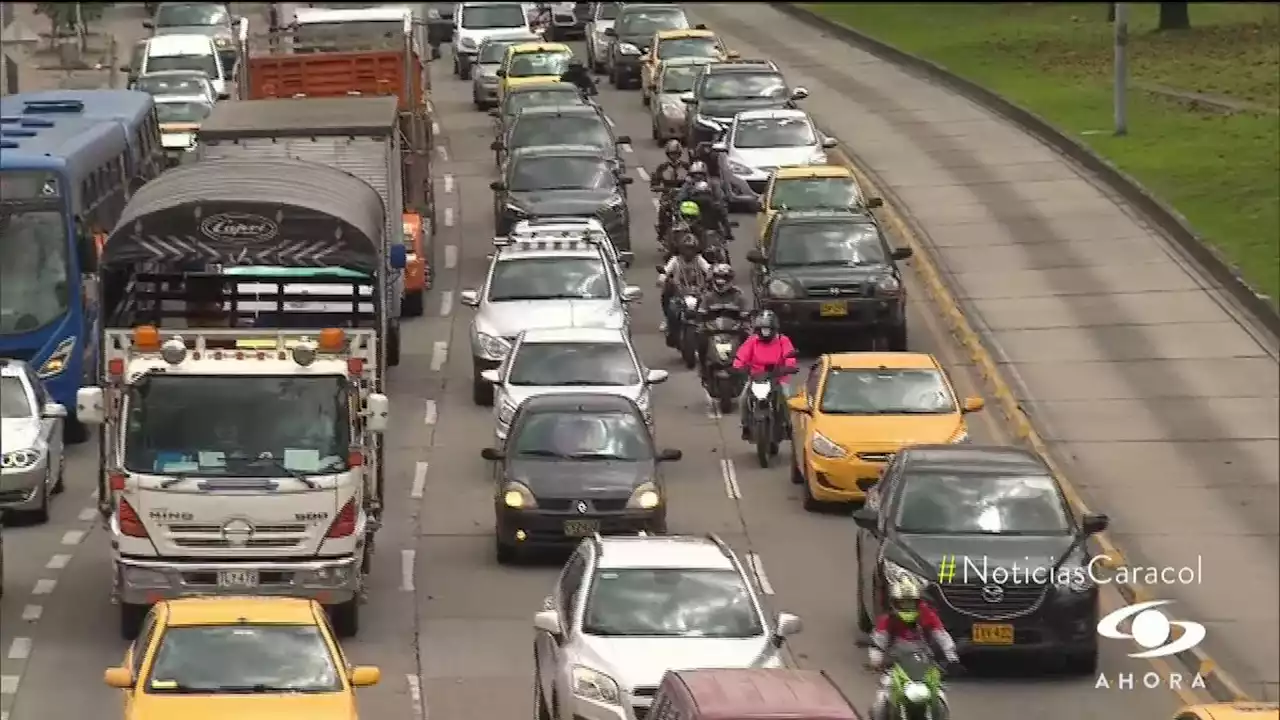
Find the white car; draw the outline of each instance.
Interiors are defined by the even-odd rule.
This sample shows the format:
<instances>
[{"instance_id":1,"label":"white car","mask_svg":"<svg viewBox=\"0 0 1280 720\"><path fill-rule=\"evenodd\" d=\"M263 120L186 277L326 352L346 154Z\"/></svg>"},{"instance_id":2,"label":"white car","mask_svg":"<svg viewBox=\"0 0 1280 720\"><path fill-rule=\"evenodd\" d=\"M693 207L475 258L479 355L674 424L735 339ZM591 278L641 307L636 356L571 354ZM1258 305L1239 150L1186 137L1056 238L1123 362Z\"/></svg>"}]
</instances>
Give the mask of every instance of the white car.
<instances>
[{"instance_id":1,"label":"white car","mask_svg":"<svg viewBox=\"0 0 1280 720\"><path fill-rule=\"evenodd\" d=\"M792 167L828 164L827 150L836 146L836 139L823 136L806 112L798 109L764 109L744 111L736 114L725 138L712 147L725 153L729 171L749 184L755 193L763 193L774 170L780 167Z\"/></svg>"},{"instance_id":2,"label":"white car","mask_svg":"<svg viewBox=\"0 0 1280 720\"><path fill-rule=\"evenodd\" d=\"M0 479L0 507L10 515L24 514L41 523L48 521L51 496L63 491L65 469L63 429L67 411L63 405L52 402L33 369L23 361L0 358Z\"/></svg>"},{"instance_id":3,"label":"white car","mask_svg":"<svg viewBox=\"0 0 1280 720\"><path fill-rule=\"evenodd\" d=\"M504 441L516 410L522 402L536 395L563 393L604 393L624 396L634 401L651 428L653 419L650 387L668 380L668 371L645 369L625 330L596 328L555 328L527 330L518 335L506 360L498 369L482 371L482 377L495 387L495 433L499 441Z\"/></svg>"},{"instance_id":4,"label":"white car","mask_svg":"<svg viewBox=\"0 0 1280 720\"><path fill-rule=\"evenodd\" d=\"M187 35L173 34L153 37L147 40L142 55L141 67L125 68L125 72L136 73L138 77L160 71L201 71L209 77L219 99L230 99L228 86L229 74L222 64L218 50L212 38L206 35Z\"/></svg>"},{"instance_id":5,"label":"white car","mask_svg":"<svg viewBox=\"0 0 1280 720\"><path fill-rule=\"evenodd\" d=\"M453 49L453 71L461 80L469 80L480 44L487 39L520 38L538 34L532 26L523 4L512 2L468 2L459 4L455 7Z\"/></svg>"},{"instance_id":6,"label":"white car","mask_svg":"<svg viewBox=\"0 0 1280 720\"><path fill-rule=\"evenodd\" d=\"M596 218L544 216L530 219L520 220L514 226L508 238L514 242L550 239L585 239L598 244L617 263L620 277L634 260L634 253L627 251L618 251L609 236L603 224Z\"/></svg>"},{"instance_id":7,"label":"white car","mask_svg":"<svg viewBox=\"0 0 1280 720\"><path fill-rule=\"evenodd\" d=\"M595 536L582 541L566 564L553 591L535 617L535 716L586 720L630 720L646 717L661 679L669 668L783 668L782 648L786 639L802 630L799 616L780 612L770 621L755 583L733 551L716 536Z\"/></svg>"},{"instance_id":8,"label":"white car","mask_svg":"<svg viewBox=\"0 0 1280 720\"><path fill-rule=\"evenodd\" d=\"M145 92L157 97L202 96L210 105L217 101L217 92L207 74L199 71L159 71L145 74L135 79L130 89Z\"/></svg>"}]
</instances>

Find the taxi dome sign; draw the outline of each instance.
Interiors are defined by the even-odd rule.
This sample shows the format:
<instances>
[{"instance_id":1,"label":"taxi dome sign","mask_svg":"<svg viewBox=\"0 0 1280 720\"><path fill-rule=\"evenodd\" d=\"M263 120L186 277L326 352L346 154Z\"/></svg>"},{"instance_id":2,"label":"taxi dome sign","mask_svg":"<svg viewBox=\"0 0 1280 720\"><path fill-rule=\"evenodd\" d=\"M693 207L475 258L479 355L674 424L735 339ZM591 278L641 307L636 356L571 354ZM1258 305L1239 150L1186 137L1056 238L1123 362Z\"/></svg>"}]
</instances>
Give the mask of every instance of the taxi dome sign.
<instances>
[{"instance_id":1,"label":"taxi dome sign","mask_svg":"<svg viewBox=\"0 0 1280 720\"><path fill-rule=\"evenodd\" d=\"M242 213L219 213L203 220L200 224L201 233L213 240L226 243L256 244L270 241L278 235L279 227L277 223L261 215Z\"/></svg>"}]
</instances>

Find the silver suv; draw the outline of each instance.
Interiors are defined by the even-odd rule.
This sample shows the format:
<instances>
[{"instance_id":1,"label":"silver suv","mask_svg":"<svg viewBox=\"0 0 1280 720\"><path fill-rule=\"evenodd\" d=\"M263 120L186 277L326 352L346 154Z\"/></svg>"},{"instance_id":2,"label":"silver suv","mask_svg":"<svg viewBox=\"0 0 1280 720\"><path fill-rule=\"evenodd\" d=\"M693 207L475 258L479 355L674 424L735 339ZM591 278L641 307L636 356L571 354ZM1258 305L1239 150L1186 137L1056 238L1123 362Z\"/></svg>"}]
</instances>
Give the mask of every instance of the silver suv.
<instances>
[{"instance_id":1,"label":"silver suv","mask_svg":"<svg viewBox=\"0 0 1280 720\"><path fill-rule=\"evenodd\" d=\"M596 242L580 240L521 240L514 242L498 237L483 289L460 292L460 303L477 309L471 324L470 341L473 360L473 399L477 405L487 406L493 403L493 385L483 377L484 370L496 370L511 349L514 338L523 330L541 328L585 327L624 329L630 327L626 306L643 296L640 287L623 285L616 262Z\"/></svg>"},{"instance_id":2,"label":"silver suv","mask_svg":"<svg viewBox=\"0 0 1280 720\"><path fill-rule=\"evenodd\" d=\"M595 536L582 542L565 565L553 591L534 618L537 716L589 720L644 720L663 675L668 669L784 667L781 649L787 637L801 631L800 617L779 612L770 623L756 587L732 550L716 536Z\"/></svg>"}]
</instances>

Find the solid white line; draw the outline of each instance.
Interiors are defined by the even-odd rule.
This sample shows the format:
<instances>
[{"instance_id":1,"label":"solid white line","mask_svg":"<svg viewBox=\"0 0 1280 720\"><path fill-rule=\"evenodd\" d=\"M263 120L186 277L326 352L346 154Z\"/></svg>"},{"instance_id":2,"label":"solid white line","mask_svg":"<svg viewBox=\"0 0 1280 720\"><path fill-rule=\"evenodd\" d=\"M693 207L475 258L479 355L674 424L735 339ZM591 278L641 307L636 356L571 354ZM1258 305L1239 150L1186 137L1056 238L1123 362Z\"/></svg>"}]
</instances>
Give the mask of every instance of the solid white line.
<instances>
[{"instance_id":1,"label":"solid white line","mask_svg":"<svg viewBox=\"0 0 1280 720\"><path fill-rule=\"evenodd\" d=\"M96 508L90 507L81 510L77 518L82 521L91 521L98 515Z\"/></svg>"},{"instance_id":2,"label":"solid white line","mask_svg":"<svg viewBox=\"0 0 1280 720\"><path fill-rule=\"evenodd\" d=\"M424 424L429 425L435 425L438 419L438 408L435 400L426 400L425 403Z\"/></svg>"},{"instance_id":3,"label":"solid white line","mask_svg":"<svg viewBox=\"0 0 1280 720\"><path fill-rule=\"evenodd\" d=\"M42 606L38 605L27 605L23 607L22 618L23 620L29 622L34 622L39 620L42 614L43 610Z\"/></svg>"},{"instance_id":4,"label":"solid white line","mask_svg":"<svg viewBox=\"0 0 1280 720\"><path fill-rule=\"evenodd\" d=\"M19 683L20 677L12 675L4 675L0 677L0 694L14 695L17 691Z\"/></svg>"},{"instance_id":5,"label":"solid white line","mask_svg":"<svg viewBox=\"0 0 1280 720\"><path fill-rule=\"evenodd\" d=\"M741 499L741 492L737 482L735 465L731 459L723 458L721 462L722 479L724 483L727 495L731 499Z\"/></svg>"},{"instance_id":6,"label":"solid white line","mask_svg":"<svg viewBox=\"0 0 1280 720\"><path fill-rule=\"evenodd\" d=\"M447 245L445 248L445 269L452 269L456 267L458 262L458 249L456 245Z\"/></svg>"},{"instance_id":7,"label":"solid white line","mask_svg":"<svg viewBox=\"0 0 1280 720\"><path fill-rule=\"evenodd\" d=\"M642 166L637 166L636 169L637 174L643 182L649 183L650 177L646 169Z\"/></svg>"},{"instance_id":8,"label":"solid white line","mask_svg":"<svg viewBox=\"0 0 1280 720\"><path fill-rule=\"evenodd\" d=\"M454 295L452 290L444 290L441 295L440 314L442 317L450 315L453 309Z\"/></svg>"},{"instance_id":9,"label":"solid white line","mask_svg":"<svg viewBox=\"0 0 1280 720\"><path fill-rule=\"evenodd\" d=\"M450 174L443 175L444 194L452 193L454 188L454 176Z\"/></svg>"},{"instance_id":10,"label":"solid white line","mask_svg":"<svg viewBox=\"0 0 1280 720\"><path fill-rule=\"evenodd\" d=\"M756 553L748 553L748 561L756 577L759 588L766 595L774 595L774 590L765 572L762 558Z\"/></svg>"},{"instance_id":11,"label":"solid white line","mask_svg":"<svg viewBox=\"0 0 1280 720\"><path fill-rule=\"evenodd\" d=\"M32 591L32 595L47 595L52 593L56 587L57 581L54 579L45 578L37 581Z\"/></svg>"},{"instance_id":12,"label":"solid white line","mask_svg":"<svg viewBox=\"0 0 1280 720\"><path fill-rule=\"evenodd\" d=\"M15 660L24 660L29 657L31 651L32 639L25 637L15 637L12 641L7 654L7 658Z\"/></svg>"},{"instance_id":13,"label":"solid white line","mask_svg":"<svg viewBox=\"0 0 1280 720\"><path fill-rule=\"evenodd\" d=\"M444 223L445 227L453 227L454 223L454 210L451 206L444 209Z\"/></svg>"},{"instance_id":14,"label":"solid white line","mask_svg":"<svg viewBox=\"0 0 1280 720\"><path fill-rule=\"evenodd\" d=\"M413 716L414 720L426 720L426 713L421 690L420 679L416 674L406 674L406 681L409 691Z\"/></svg>"},{"instance_id":15,"label":"solid white line","mask_svg":"<svg viewBox=\"0 0 1280 720\"><path fill-rule=\"evenodd\" d=\"M416 551L411 549L401 550L401 590L411 593L414 589L414 568Z\"/></svg>"},{"instance_id":16,"label":"solid white line","mask_svg":"<svg viewBox=\"0 0 1280 720\"><path fill-rule=\"evenodd\" d=\"M443 367L447 360L448 344L446 341L436 341L433 346L433 349L430 368L434 372L439 372Z\"/></svg>"},{"instance_id":17,"label":"solid white line","mask_svg":"<svg viewBox=\"0 0 1280 720\"><path fill-rule=\"evenodd\" d=\"M449 155L448 150L444 145L439 145L436 149L438 154L443 162L449 162Z\"/></svg>"},{"instance_id":18,"label":"solid white line","mask_svg":"<svg viewBox=\"0 0 1280 720\"><path fill-rule=\"evenodd\" d=\"M630 144L623 144L619 147L626 153L630 153L635 152Z\"/></svg>"},{"instance_id":19,"label":"solid white line","mask_svg":"<svg viewBox=\"0 0 1280 720\"><path fill-rule=\"evenodd\" d=\"M73 531L68 531L62 536L61 544L66 545L76 545L80 543L84 536L84 531L72 530Z\"/></svg>"},{"instance_id":20,"label":"solid white line","mask_svg":"<svg viewBox=\"0 0 1280 720\"><path fill-rule=\"evenodd\" d=\"M438 122L432 122L432 133L433 137L439 135L441 131L440 126Z\"/></svg>"},{"instance_id":21,"label":"solid white line","mask_svg":"<svg viewBox=\"0 0 1280 720\"><path fill-rule=\"evenodd\" d=\"M429 463L425 461L419 461L415 463L415 467L411 490L411 498L417 499L424 497L426 479L429 467Z\"/></svg>"},{"instance_id":22,"label":"solid white line","mask_svg":"<svg viewBox=\"0 0 1280 720\"><path fill-rule=\"evenodd\" d=\"M46 569L52 569L56 570L65 568L69 563L72 557L70 554L54 554L46 564Z\"/></svg>"}]
</instances>

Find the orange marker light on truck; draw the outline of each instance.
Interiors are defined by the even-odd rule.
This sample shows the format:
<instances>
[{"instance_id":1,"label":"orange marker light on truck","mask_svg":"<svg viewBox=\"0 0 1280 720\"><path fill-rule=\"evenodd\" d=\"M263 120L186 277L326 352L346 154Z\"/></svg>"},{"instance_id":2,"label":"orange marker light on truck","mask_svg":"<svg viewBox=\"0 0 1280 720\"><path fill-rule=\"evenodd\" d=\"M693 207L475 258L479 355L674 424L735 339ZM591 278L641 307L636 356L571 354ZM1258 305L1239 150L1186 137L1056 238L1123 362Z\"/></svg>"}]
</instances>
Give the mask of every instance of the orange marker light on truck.
<instances>
[{"instance_id":1,"label":"orange marker light on truck","mask_svg":"<svg viewBox=\"0 0 1280 720\"><path fill-rule=\"evenodd\" d=\"M340 352L346 347L346 337L344 331L338 328L327 328L322 330L319 335L318 346L321 351L326 352Z\"/></svg>"},{"instance_id":2,"label":"orange marker light on truck","mask_svg":"<svg viewBox=\"0 0 1280 720\"><path fill-rule=\"evenodd\" d=\"M158 330L155 326L146 325L134 327L132 340L135 348L144 351L159 351L160 347L160 336Z\"/></svg>"}]
</instances>

